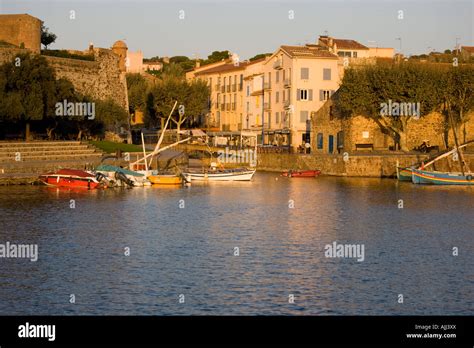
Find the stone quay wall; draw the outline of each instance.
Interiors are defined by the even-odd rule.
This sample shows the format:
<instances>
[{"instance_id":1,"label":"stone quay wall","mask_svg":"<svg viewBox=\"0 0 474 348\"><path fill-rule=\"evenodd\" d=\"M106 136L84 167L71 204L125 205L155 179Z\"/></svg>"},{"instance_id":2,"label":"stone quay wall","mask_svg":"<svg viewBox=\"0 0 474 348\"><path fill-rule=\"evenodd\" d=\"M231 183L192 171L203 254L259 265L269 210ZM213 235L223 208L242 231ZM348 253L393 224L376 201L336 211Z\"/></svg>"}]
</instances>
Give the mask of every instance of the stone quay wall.
<instances>
[{"instance_id":1,"label":"stone quay wall","mask_svg":"<svg viewBox=\"0 0 474 348\"><path fill-rule=\"evenodd\" d=\"M396 169L397 161L400 166L409 166L422 160L426 160L429 156L424 154L392 154L388 155L384 154L378 155L374 154L362 155L350 155L345 161L343 155L328 155L324 154L308 155L284 154L259 154L257 160L257 169L264 171L275 171L321 169L323 175L357 177L392 177L396 176ZM452 157L448 159L443 159L436 163L433 169L443 171L460 171L459 162L454 161ZM470 168L474 171L474 154L465 154L466 161Z\"/></svg>"}]
</instances>

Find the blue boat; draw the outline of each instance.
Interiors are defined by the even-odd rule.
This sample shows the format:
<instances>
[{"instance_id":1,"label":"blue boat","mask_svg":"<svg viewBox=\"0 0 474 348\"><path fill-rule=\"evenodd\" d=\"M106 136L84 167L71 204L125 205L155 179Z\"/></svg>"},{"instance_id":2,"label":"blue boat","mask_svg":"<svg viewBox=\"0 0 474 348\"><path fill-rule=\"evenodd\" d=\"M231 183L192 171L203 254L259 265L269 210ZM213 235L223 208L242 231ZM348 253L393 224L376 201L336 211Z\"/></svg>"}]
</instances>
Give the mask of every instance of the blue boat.
<instances>
[{"instance_id":1,"label":"blue boat","mask_svg":"<svg viewBox=\"0 0 474 348\"><path fill-rule=\"evenodd\" d=\"M472 174L468 173L464 175L462 173L450 172L446 172L430 171L418 169L412 169L412 182L416 184L423 184L446 185L474 185L473 176Z\"/></svg>"}]
</instances>

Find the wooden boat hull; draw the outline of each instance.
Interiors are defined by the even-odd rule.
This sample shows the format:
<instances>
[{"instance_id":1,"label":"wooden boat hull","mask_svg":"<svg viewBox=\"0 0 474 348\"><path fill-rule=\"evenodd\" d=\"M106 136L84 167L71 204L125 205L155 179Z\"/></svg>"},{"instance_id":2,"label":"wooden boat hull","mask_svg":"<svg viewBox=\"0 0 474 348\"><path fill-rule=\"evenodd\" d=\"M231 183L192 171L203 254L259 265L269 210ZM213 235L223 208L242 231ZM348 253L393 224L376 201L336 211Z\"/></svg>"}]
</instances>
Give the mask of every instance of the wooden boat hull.
<instances>
[{"instance_id":1,"label":"wooden boat hull","mask_svg":"<svg viewBox=\"0 0 474 348\"><path fill-rule=\"evenodd\" d=\"M67 169L63 169L56 172L48 173L39 176L39 180L43 183L49 186L62 187L71 188L90 189L94 189L99 187L100 183L96 180L95 176L89 173L83 171L77 170Z\"/></svg>"},{"instance_id":2,"label":"wooden boat hull","mask_svg":"<svg viewBox=\"0 0 474 348\"><path fill-rule=\"evenodd\" d=\"M307 170L303 171L290 171L282 173L282 176L296 178L313 178L318 176L322 173L321 172L320 170Z\"/></svg>"},{"instance_id":3,"label":"wooden boat hull","mask_svg":"<svg viewBox=\"0 0 474 348\"><path fill-rule=\"evenodd\" d=\"M152 184L161 185L179 185L183 183L183 178L175 175L150 175L149 177L148 175L148 179Z\"/></svg>"},{"instance_id":4,"label":"wooden boat hull","mask_svg":"<svg viewBox=\"0 0 474 348\"><path fill-rule=\"evenodd\" d=\"M413 169L412 168L398 167L397 168L397 179L400 181L406 181L411 182L412 180L412 173Z\"/></svg>"},{"instance_id":5,"label":"wooden boat hull","mask_svg":"<svg viewBox=\"0 0 474 348\"><path fill-rule=\"evenodd\" d=\"M412 176L412 182L416 184L421 184L444 185L474 185L473 175L469 174L467 175L463 175L460 173L451 173L443 172L429 171L417 169L413 169Z\"/></svg>"},{"instance_id":6,"label":"wooden boat hull","mask_svg":"<svg viewBox=\"0 0 474 348\"><path fill-rule=\"evenodd\" d=\"M255 170L242 170L236 171L231 170L227 171L222 171L202 173L198 172L187 172L183 174L190 177L192 181L250 181L255 173Z\"/></svg>"}]
</instances>

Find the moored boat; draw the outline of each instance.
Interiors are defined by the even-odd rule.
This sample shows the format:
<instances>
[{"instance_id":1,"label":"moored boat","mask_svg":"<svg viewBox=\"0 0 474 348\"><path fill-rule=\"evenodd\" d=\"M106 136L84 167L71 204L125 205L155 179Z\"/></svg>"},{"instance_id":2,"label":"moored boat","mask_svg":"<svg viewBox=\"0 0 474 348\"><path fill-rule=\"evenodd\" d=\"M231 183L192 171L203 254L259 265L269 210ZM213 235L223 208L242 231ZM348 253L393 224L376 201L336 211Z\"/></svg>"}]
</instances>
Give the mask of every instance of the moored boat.
<instances>
[{"instance_id":1,"label":"moored boat","mask_svg":"<svg viewBox=\"0 0 474 348\"><path fill-rule=\"evenodd\" d=\"M458 172L446 172L430 171L418 169L412 169L412 182L416 184L423 184L446 185L474 185L473 175L469 173L465 174Z\"/></svg>"},{"instance_id":2,"label":"moored boat","mask_svg":"<svg viewBox=\"0 0 474 348\"><path fill-rule=\"evenodd\" d=\"M396 168L397 172L397 179L400 181L412 181L412 176L413 168L405 167L401 167L397 166Z\"/></svg>"},{"instance_id":3,"label":"moored boat","mask_svg":"<svg viewBox=\"0 0 474 348\"><path fill-rule=\"evenodd\" d=\"M165 174L158 174L156 175L152 175L148 176L148 180L153 184L160 185L178 185L183 184L183 178L180 176L169 174L171 175Z\"/></svg>"},{"instance_id":4,"label":"moored boat","mask_svg":"<svg viewBox=\"0 0 474 348\"><path fill-rule=\"evenodd\" d=\"M202 171L196 170L189 170L183 174L187 177L190 177L192 181L250 181L257 170L244 168L228 169L212 169L212 166L211 169Z\"/></svg>"},{"instance_id":5,"label":"moored boat","mask_svg":"<svg viewBox=\"0 0 474 348\"><path fill-rule=\"evenodd\" d=\"M321 173L321 171L319 170L306 170L298 171L290 170L282 173L282 176L288 177L290 178L295 177L295 178L299 177L304 178L311 178L319 176Z\"/></svg>"},{"instance_id":6,"label":"moored boat","mask_svg":"<svg viewBox=\"0 0 474 348\"><path fill-rule=\"evenodd\" d=\"M39 176L39 180L46 185L60 187L76 188L93 189L98 188L100 184L95 175L81 170L71 169L60 169L59 171L43 174Z\"/></svg>"},{"instance_id":7,"label":"moored boat","mask_svg":"<svg viewBox=\"0 0 474 348\"><path fill-rule=\"evenodd\" d=\"M122 186L126 185L131 186L150 186L151 184L144 174L138 172L115 166L106 164L101 164L96 168L96 172L100 173L106 177L112 185L110 186Z\"/></svg>"}]
</instances>

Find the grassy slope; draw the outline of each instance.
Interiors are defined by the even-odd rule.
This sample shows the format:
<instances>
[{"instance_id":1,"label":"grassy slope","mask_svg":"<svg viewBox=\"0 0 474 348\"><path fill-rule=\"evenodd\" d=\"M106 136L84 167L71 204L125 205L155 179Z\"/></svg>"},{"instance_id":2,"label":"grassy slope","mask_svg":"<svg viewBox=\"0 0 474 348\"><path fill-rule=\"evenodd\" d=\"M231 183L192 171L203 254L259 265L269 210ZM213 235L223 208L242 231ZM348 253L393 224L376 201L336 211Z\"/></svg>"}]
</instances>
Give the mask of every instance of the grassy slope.
<instances>
[{"instance_id":1,"label":"grassy slope","mask_svg":"<svg viewBox=\"0 0 474 348\"><path fill-rule=\"evenodd\" d=\"M115 153L117 149L119 149L123 152L139 152L143 151L142 147L138 145L119 143L117 143L109 141L90 141L91 145L92 144L103 151L109 153Z\"/></svg>"}]
</instances>

